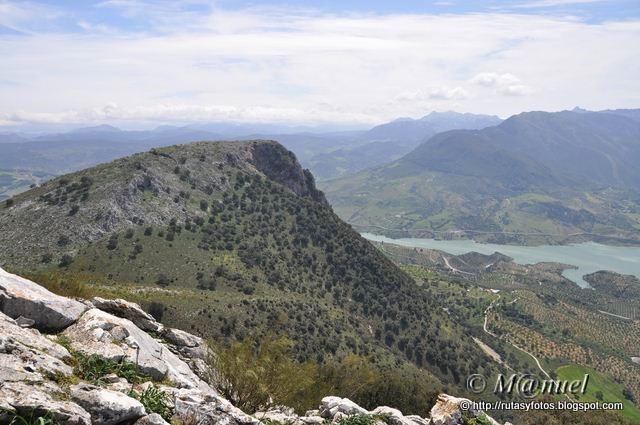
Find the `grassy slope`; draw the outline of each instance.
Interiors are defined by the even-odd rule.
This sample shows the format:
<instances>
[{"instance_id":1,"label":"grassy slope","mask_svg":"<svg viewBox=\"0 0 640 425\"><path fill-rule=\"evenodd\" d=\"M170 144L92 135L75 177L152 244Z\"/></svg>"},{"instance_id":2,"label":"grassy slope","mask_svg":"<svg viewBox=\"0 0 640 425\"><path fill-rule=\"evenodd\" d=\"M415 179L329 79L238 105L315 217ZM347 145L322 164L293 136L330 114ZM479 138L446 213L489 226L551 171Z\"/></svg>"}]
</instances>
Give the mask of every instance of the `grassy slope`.
<instances>
[{"instance_id":1,"label":"grassy slope","mask_svg":"<svg viewBox=\"0 0 640 425\"><path fill-rule=\"evenodd\" d=\"M599 401L595 395L599 390L603 395L602 401L607 402L624 402L624 410L619 413L637 423L640 423L640 409L634 404L624 398L621 386L611 379L592 369L573 364L559 367L556 371L558 380L582 380L585 374L589 374L589 379L586 394L579 397L579 402L594 402Z\"/></svg>"}]
</instances>

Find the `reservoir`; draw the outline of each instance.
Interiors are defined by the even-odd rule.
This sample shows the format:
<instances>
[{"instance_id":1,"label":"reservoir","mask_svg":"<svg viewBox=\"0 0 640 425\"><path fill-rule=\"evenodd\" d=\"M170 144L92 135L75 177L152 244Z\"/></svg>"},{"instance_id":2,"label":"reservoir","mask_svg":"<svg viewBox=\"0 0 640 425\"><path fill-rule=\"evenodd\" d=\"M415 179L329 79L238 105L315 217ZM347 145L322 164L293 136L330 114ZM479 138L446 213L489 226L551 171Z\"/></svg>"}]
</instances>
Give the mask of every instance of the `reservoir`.
<instances>
[{"instance_id":1,"label":"reservoir","mask_svg":"<svg viewBox=\"0 0 640 425\"><path fill-rule=\"evenodd\" d=\"M440 250L455 255L473 252L488 254L499 252L512 258L519 264L534 264L540 262L555 262L569 264L578 268L564 270L563 275L582 287L589 287L588 283L583 280L582 276L601 270L608 270L623 274L630 274L640 278L640 247L609 246L591 242L576 244L564 245L523 246L488 244L478 243L472 240L443 240L412 238L393 239L369 233L362 233L362 236L369 240L395 244L403 246L433 249Z\"/></svg>"}]
</instances>

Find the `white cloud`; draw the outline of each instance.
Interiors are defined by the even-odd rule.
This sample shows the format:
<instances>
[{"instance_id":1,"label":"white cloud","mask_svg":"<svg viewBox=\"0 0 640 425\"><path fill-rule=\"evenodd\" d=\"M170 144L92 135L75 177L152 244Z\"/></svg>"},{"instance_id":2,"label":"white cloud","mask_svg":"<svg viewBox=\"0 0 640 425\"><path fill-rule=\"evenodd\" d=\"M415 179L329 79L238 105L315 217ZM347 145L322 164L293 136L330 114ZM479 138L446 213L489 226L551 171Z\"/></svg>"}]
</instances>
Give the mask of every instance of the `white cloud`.
<instances>
[{"instance_id":1,"label":"white cloud","mask_svg":"<svg viewBox=\"0 0 640 425\"><path fill-rule=\"evenodd\" d=\"M421 116L433 108L506 115L532 109L555 110L569 108L577 104L592 109L640 106L640 21L632 21L591 24L570 19L514 14L426 15L325 15L308 12L274 11L230 12L215 10L201 16L179 15L174 22L163 18L160 31L112 33L94 23L85 25L86 33L69 34L48 32L16 37L0 35L0 81L14 81L12 85L0 85L0 120L16 122L43 120L102 122L116 119L145 121L274 120L297 122L327 121L376 123L402 116ZM104 105L118 105L113 112L104 112ZM175 24L186 19L190 25Z\"/></svg>"},{"instance_id":2,"label":"white cloud","mask_svg":"<svg viewBox=\"0 0 640 425\"><path fill-rule=\"evenodd\" d=\"M529 94L532 92L531 88L521 83L520 79L514 75L509 73L505 73L501 74L497 73L479 73L470 80L470 83L489 88L494 88L496 93L498 93L509 96L521 96Z\"/></svg>"},{"instance_id":3,"label":"white cloud","mask_svg":"<svg viewBox=\"0 0 640 425\"><path fill-rule=\"evenodd\" d=\"M468 94L466 90L461 87L450 88L446 86L443 86L433 89L429 92L429 99L436 99L447 100L452 99L459 100L467 98Z\"/></svg>"}]
</instances>

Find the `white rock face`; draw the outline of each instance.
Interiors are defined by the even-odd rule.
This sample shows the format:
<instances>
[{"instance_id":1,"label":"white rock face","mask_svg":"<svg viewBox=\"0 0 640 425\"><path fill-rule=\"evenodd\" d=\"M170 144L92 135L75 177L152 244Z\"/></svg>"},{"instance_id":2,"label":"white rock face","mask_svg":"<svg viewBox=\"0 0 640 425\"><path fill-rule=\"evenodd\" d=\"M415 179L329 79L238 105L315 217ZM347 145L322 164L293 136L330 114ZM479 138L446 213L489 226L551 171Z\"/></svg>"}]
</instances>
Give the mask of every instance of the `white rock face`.
<instances>
[{"instance_id":1,"label":"white rock face","mask_svg":"<svg viewBox=\"0 0 640 425\"><path fill-rule=\"evenodd\" d=\"M71 299L54 294L43 287L29 280L7 272L0 268L0 311L12 318L21 317L33 320L36 328L41 330L60 331L74 323L87 308L84 304Z\"/></svg>"},{"instance_id":2,"label":"white rock face","mask_svg":"<svg viewBox=\"0 0 640 425\"><path fill-rule=\"evenodd\" d=\"M135 325L129 320L117 317L98 309L91 309L84 314L77 323L65 330L64 334L71 340L73 349L88 355L97 353L107 358L119 360L124 358L133 363L137 363L141 372L157 380L168 379L179 387L196 388L214 392L211 388L193 373L187 364L181 360L165 346Z\"/></svg>"},{"instance_id":3,"label":"white rock face","mask_svg":"<svg viewBox=\"0 0 640 425\"><path fill-rule=\"evenodd\" d=\"M325 418L334 418L338 412L347 415L366 414L370 413L368 411L347 398L342 398L333 396L323 397L319 411L321 416Z\"/></svg>"},{"instance_id":4,"label":"white rock face","mask_svg":"<svg viewBox=\"0 0 640 425\"><path fill-rule=\"evenodd\" d=\"M86 384L79 384L71 387L71 394L72 400L90 413L92 421L94 425L114 425L122 422L135 420L146 415L143 405L138 401L122 393L109 390Z\"/></svg>"},{"instance_id":5,"label":"white rock face","mask_svg":"<svg viewBox=\"0 0 640 425\"><path fill-rule=\"evenodd\" d=\"M163 329L163 325L157 322L151 315L147 313L137 304L121 299L110 300L98 297L94 297L91 302L97 308L113 315L130 320L132 322L141 329L147 331L158 332Z\"/></svg>"}]
</instances>

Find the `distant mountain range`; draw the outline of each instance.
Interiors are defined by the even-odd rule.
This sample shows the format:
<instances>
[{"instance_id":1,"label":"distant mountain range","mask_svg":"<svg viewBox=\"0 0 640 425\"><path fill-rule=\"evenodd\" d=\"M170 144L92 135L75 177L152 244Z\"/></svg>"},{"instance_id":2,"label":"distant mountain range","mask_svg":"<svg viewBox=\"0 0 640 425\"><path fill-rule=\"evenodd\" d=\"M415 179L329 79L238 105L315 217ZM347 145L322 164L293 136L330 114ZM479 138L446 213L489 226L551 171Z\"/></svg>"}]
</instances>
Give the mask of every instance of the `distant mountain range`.
<instances>
[{"instance_id":1,"label":"distant mountain range","mask_svg":"<svg viewBox=\"0 0 640 425\"><path fill-rule=\"evenodd\" d=\"M409 152L418 145L439 132L455 129L479 129L499 124L502 120L495 116L450 112L433 112L419 119L402 118L373 128L355 139L360 144L356 146L348 146L329 152L319 153L305 161L320 181L351 174L364 169L374 167L394 160Z\"/></svg>"},{"instance_id":2,"label":"distant mountain range","mask_svg":"<svg viewBox=\"0 0 640 425\"><path fill-rule=\"evenodd\" d=\"M277 140L295 153L303 165L323 179L345 175L398 158L438 131L455 128L477 128L499 122L498 117L493 117L447 112L443 113L432 113L419 120L404 119L379 126L367 131L343 131L312 133L313 127L293 128L269 124L247 124L219 123L183 126L161 126L152 130L122 130L110 125L105 125L76 129L68 132L33 135L13 133L0 133L0 181L0 200L27 189L32 184L40 182L43 175L58 175L75 171L124 156L158 147L204 140L249 140L260 139ZM28 178L29 174L34 174L33 178Z\"/></svg>"},{"instance_id":3,"label":"distant mountain range","mask_svg":"<svg viewBox=\"0 0 640 425\"><path fill-rule=\"evenodd\" d=\"M579 110L554 113L538 112L523 113L509 118L499 125L479 130L455 130L437 134L403 157L389 164L342 179L325 183L323 187L337 212L346 220L362 228L389 234L443 236L452 237L452 231L481 240L518 243L566 242L571 240L640 241L640 131L637 110L593 112Z\"/></svg>"}]
</instances>

